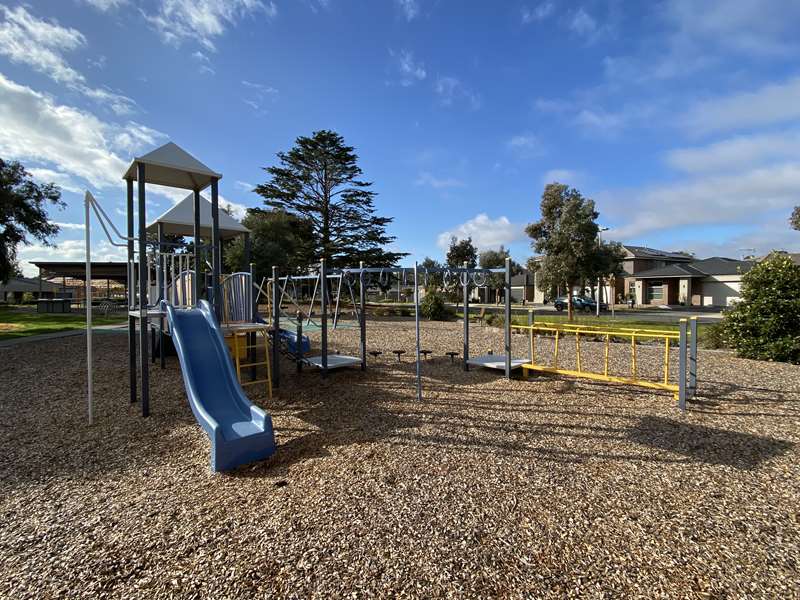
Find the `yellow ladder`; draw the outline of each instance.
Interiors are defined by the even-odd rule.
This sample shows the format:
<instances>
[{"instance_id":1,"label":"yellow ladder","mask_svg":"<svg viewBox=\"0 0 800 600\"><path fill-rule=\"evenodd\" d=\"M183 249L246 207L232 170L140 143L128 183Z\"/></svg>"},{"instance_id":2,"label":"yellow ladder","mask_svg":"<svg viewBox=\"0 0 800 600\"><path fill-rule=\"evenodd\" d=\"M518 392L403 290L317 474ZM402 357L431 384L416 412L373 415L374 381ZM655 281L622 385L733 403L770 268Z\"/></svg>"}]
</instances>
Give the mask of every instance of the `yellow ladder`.
<instances>
[{"instance_id":1,"label":"yellow ladder","mask_svg":"<svg viewBox=\"0 0 800 600\"><path fill-rule=\"evenodd\" d=\"M272 400L272 385L268 330L262 326L252 328L239 328L229 333L226 337L233 355L234 363L240 385L245 386L260 384L266 384L268 398ZM262 379L243 380L242 369L247 368L257 368L261 366L265 367L266 373L266 378ZM254 362L242 362L247 359L248 350L254 349L256 353L260 345L258 338L259 332L263 339L263 347L265 351L265 357L263 361L254 360ZM255 334L255 343L249 345L247 336L251 333Z\"/></svg>"}]
</instances>

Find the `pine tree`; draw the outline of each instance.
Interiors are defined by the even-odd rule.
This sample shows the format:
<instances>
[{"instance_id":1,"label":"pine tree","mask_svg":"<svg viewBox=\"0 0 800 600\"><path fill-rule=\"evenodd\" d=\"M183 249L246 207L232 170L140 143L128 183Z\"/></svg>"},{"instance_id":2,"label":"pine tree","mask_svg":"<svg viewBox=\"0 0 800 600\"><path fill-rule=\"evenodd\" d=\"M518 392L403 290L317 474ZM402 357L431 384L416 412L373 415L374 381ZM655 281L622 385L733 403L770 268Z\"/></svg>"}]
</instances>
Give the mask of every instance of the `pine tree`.
<instances>
[{"instance_id":1,"label":"pine tree","mask_svg":"<svg viewBox=\"0 0 800 600\"><path fill-rule=\"evenodd\" d=\"M298 137L291 151L278 153L279 165L264 168L270 176L269 181L256 187L255 191L264 198L266 206L284 211L307 223L311 233L309 245L314 260L325 259L330 267L356 266L363 260L368 266L395 265L405 254L384 249L396 239L385 232L393 218L377 216L374 201L376 194L370 188L372 183L361 179L362 174L354 148L346 145L342 136L332 131L324 130L313 133L311 137Z\"/></svg>"}]
</instances>

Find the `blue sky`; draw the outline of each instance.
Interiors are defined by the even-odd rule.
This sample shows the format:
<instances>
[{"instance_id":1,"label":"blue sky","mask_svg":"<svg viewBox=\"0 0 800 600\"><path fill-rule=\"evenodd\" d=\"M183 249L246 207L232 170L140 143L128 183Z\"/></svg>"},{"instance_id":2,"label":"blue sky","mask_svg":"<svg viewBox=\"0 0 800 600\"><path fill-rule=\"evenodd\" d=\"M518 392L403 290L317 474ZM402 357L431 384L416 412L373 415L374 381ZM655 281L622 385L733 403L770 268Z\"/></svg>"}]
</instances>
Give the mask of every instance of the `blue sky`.
<instances>
[{"instance_id":1,"label":"blue sky","mask_svg":"<svg viewBox=\"0 0 800 600\"><path fill-rule=\"evenodd\" d=\"M40 178L62 184L68 208L50 215L63 226L58 248L21 248L20 259L82 259L82 190L90 188L122 225L124 196L121 174L131 159L171 139L222 174L221 195L238 210L261 202L249 189L266 179L262 170L298 136L323 128L335 129L358 150L366 178L375 182L379 212L396 217L389 231L397 237L396 247L421 259L427 254L441 259L449 235L471 235L481 249L506 244L521 262L531 253L523 225L536 219L543 184L554 179L574 186L596 200L609 238L706 256L800 249L800 234L790 230L786 219L800 198L800 6L796 0L663 0L659 2L586 1L482 2L434 0L80 0L0 2L0 156L24 162ZM164 211L185 192L152 193L148 221ZM101 260L121 257L117 250L98 240L94 252Z\"/></svg>"}]
</instances>

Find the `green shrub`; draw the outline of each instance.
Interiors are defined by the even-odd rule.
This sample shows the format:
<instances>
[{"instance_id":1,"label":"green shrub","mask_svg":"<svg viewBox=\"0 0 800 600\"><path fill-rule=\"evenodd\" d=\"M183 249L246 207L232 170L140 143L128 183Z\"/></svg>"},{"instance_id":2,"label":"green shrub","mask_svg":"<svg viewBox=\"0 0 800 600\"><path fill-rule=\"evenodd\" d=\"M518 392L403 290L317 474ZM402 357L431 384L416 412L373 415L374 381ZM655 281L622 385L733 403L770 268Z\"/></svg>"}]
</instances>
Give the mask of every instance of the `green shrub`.
<instances>
[{"instance_id":1,"label":"green shrub","mask_svg":"<svg viewBox=\"0 0 800 600\"><path fill-rule=\"evenodd\" d=\"M728 343L725 337L725 331L722 323L716 323L705 327L700 340L701 345L705 348L712 349L720 349L728 347Z\"/></svg>"},{"instance_id":2,"label":"green shrub","mask_svg":"<svg viewBox=\"0 0 800 600\"><path fill-rule=\"evenodd\" d=\"M503 327L505 322L504 315L498 312L488 312L484 318L484 323L489 326L496 327Z\"/></svg>"},{"instance_id":3,"label":"green shrub","mask_svg":"<svg viewBox=\"0 0 800 600\"><path fill-rule=\"evenodd\" d=\"M742 279L741 300L731 308L725 311L722 324L724 338L740 357L764 360L800 363L800 266L795 265L788 256L774 254L753 267Z\"/></svg>"},{"instance_id":4,"label":"green shrub","mask_svg":"<svg viewBox=\"0 0 800 600\"><path fill-rule=\"evenodd\" d=\"M436 292L431 292L426 294L420 303L420 313L423 318L438 321L447 320L448 314L444 299L440 293Z\"/></svg>"}]
</instances>

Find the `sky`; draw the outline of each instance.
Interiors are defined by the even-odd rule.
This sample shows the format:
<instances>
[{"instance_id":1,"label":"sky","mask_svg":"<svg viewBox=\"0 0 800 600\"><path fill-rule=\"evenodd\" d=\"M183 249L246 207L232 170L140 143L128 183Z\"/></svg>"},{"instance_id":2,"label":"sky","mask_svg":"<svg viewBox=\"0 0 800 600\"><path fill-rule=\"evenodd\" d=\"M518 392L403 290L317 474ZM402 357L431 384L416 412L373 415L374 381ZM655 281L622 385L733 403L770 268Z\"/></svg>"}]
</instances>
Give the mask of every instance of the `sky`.
<instances>
[{"instance_id":1,"label":"sky","mask_svg":"<svg viewBox=\"0 0 800 600\"><path fill-rule=\"evenodd\" d=\"M67 207L49 214L62 227L54 249L35 244L19 249L24 272L35 273L28 260L83 260L83 190L90 189L121 228L124 223L125 187L121 177L130 161L171 139L223 176L219 192L238 214L263 202L251 189L267 180L264 170L301 135L332 128L357 150L365 179L374 182L378 213L393 217L394 249L410 253L409 261L443 257L449 238L471 236L480 250L505 245L521 263L533 253L523 227L539 218L539 201L546 182L564 182L596 201L606 239L706 256L762 254L774 249L800 251L800 235L787 225L792 207L800 202L800 7L796 0L526 1L483 2L463 0L29 0L24 3L0 0L0 158L21 161L37 179L60 184ZM178 190L153 190L146 209L149 222L187 194ZM95 260L124 259L124 254L104 241L97 225L92 227Z\"/></svg>"}]
</instances>

